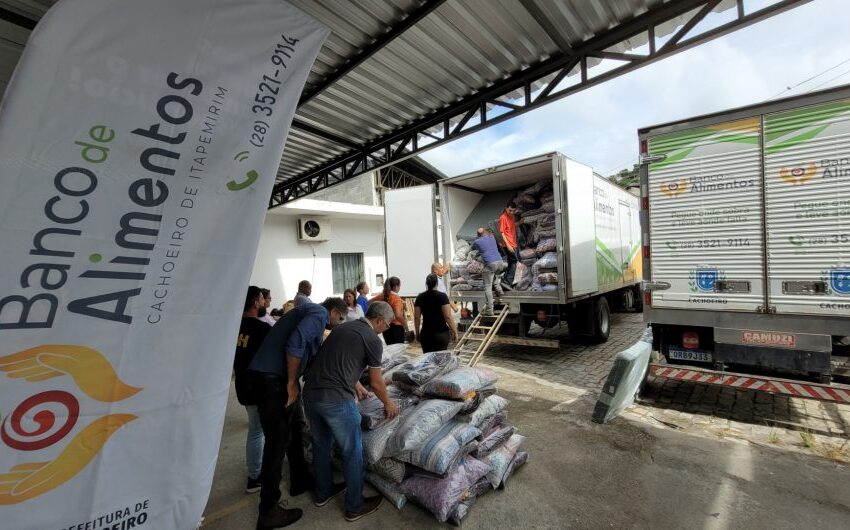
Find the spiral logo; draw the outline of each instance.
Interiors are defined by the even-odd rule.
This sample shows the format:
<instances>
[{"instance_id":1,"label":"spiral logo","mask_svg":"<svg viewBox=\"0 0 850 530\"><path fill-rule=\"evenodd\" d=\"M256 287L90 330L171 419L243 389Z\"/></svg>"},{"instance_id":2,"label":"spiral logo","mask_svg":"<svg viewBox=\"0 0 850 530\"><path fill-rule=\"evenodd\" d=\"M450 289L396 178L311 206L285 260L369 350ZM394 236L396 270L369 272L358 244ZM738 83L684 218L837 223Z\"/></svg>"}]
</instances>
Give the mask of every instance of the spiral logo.
<instances>
[{"instance_id":1,"label":"spiral logo","mask_svg":"<svg viewBox=\"0 0 850 530\"><path fill-rule=\"evenodd\" d=\"M11 414L4 419L0 428L0 437L6 445L14 449L25 451L34 451L49 447L66 436L75 425L79 416L79 402L72 394L62 391L53 390L40 393L30 397L21 403Z\"/></svg>"}]
</instances>

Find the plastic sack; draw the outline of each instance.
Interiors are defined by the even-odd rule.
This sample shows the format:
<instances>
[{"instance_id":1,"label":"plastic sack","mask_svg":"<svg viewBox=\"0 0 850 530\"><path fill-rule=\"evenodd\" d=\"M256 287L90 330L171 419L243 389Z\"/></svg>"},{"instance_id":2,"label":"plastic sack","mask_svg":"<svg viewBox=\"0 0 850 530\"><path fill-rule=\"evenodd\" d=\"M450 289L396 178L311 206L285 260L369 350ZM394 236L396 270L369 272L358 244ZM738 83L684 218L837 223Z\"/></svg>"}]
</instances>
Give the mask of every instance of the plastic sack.
<instances>
[{"instance_id":1,"label":"plastic sack","mask_svg":"<svg viewBox=\"0 0 850 530\"><path fill-rule=\"evenodd\" d=\"M527 274L529 270L527 266L520 261L516 263L514 276L513 281L513 286L519 283L523 277Z\"/></svg>"},{"instance_id":2,"label":"plastic sack","mask_svg":"<svg viewBox=\"0 0 850 530\"><path fill-rule=\"evenodd\" d=\"M540 290L544 292L549 292L558 290L558 284L543 284Z\"/></svg>"},{"instance_id":3,"label":"plastic sack","mask_svg":"<svg viewBox=\"0 0 850 530\"><path fill-rule=\"evenodd\" d=\"M365 465L366 469L380 476L385 479L397 484L401 483L404 479L407 472L405 463L391 458L382 458L372 464L367 462Z\"/></svg>"},{"instance_id":4,"label":"plastic sack","mask_svg":"<svg viewBox=\"0 0 850 530\"><path fill-rule=\"evenodd\" d=\"M456 526L461 526L463 521L468 515L476 502L478 497L471 493L470 493L467 498L459 503L451 512L448 519L450 523Z\"/></svg>"},{"instance_id":5,"label":"plastic sack","mask_svg":"<svg viewBox=\"0 0 850 530\"><path fill-rule=\"evenodd\" d=\"M466 457L442 479L416 475L405 480L401 486L401 490L408 498L412 499L433 513L439 522L446 522L450 513L460 502L469 497L470 493L470 487L490 471L490 467L473 457Z\"/></svg>"},{"instance_id":6,"label":"plastic sack","mask_svg":"<svg viewBox=\"0 0 850 530\"><path fill-rule=\"evenodd\" d=\"M506 426L502 427L498 427L485 434L483 438L479 443L472 455L480 459L487 456L506 442L516 433L516 428L511 426Z\"/></svg>"},{"instance_id":7,"label":"plastic sack","mask_svg":"<svg viewBox=\"0 0 850 530\"><path fill-rule=\"evenodd\" d=\"M437 399L423 401L403 414L403 418L387 443L384 452L386 456L393 456L418 449L424 444L426 440L456 415L463 405L459 402Z\"/></svg>"},{"instance_id":8,"label":"plastic sack","mask_svg":"<svg viewBox=\"0 0 850 530\"><path fill-rule=\"evenodd\" d=\"M536 249L532 248L525 248L527 249L523 249L519 252L521 260L526 260L532 258L536 258L537 254Z\"/></svg>"},{"instance_id":9,"label":"plastic sack","mask_svg":"<svg viewBox=\"0 0 850 530\"><path fill-rule=\"evenodd\" d=\"M513 434L507 441L487 456L480 460L485 463L491 468L487 475L491 485L495 489L499 487L508 468L519 448L525 440L524 436L517 434Z\"/></svg>"},{"instance_id":10,"label":"plastic sack","mask_svg":"<svg viewBox=\"0 0 850 530\"><path fill-rule=\"evenodd\" d=\"M455 244L455 261L465 261L467 257L470 250L470 245L467 241L462 239L458 239Z\"/></svg>"},{"instance_id":11,"label":"plastic sack","mask_svg":"<svg viewBox=\"0 0 850 530\"><path fill-rule=\"evenodd\" d=\"M534 265L539 268L556 268L558 264L557 261L557 253L553 252L546 252Z\"/></svg>"},{"instance_id":12,"label":"plastic sack","mask_svg":"<svg viewBox=\"0 0 850 530\"><path fill-rule=\"evenodd\" d=\"M503 411L488 417L483 420L478 428L483 432L488 433L493 429L500 426L504 425L507 421L507 411L503 409Z\"/></svg>"},{"instance_id":13,"label":"plastic sack","mask_svg":"<svg viewBox=\"0 0 850 530\"><path fill-rule=\"evenodd\" d=\"M463 406L459 414L468 414L476 410L485 399L491 395L495 394L496 390L495 386L488 386L482 388L475 392L474 397L472 397L463 401Z\"/></svg>"},{"instance_id":14,"label":"plastic sack","mask_svg":"<svg viewBox=\"0 0 850 530\"><path fill-rule=\"evenodd\" d=\"M450 421L444 425L426 440L422 447L414 451L406 452L397 456L398 460L412 464L417 467L442 476L462 457L469 451L464 449L476 438L482 434L480 430L466 423L455 421Z\"/></svg>"},{"instance_id":15,"label":"plastic sack","mask_svg":"<svg viewBox=\"0 0 850 530\"><path fill-rule=\"evenodd\" d=\"M362 443L363 457L366 462L370 464L374 464L384 456L387 444L401 423L405 414L403 413L375 429L362 432ZM409 409L404 413L408 413L413 409Z\"/></svg>"},{"instance_id":16,"label":"plastic sack","mask_svg":"<svg viewBox=\"0 0 850 530\"><path fill-rule=\"evenodd\" d=\"M538 275L537 281L542 285L551 284L558 284L558 273L548 272Z\"/></svg>"},{"instance_id":17,"label":"plastic sack","mask_svg":"<svg viewBox=\"0 0 850 530\"><path fill-rule=\"evenodd\" d=\"M402 383L413 386L420 386L425 384L435 377L455 369L459 363L458 357L454 355L451 351L445 350L441 351L431 352L413 361L404 364L400 366L393 376L393 381Z\"/></svg>"},{"instance_id":18,"label":"plastic sack","mask_svg":"<svg viewBox=\"0 0 850 530\"><path fill-rule=\"evenodd\" d=\"M542 228L537 231L538 238L542 239L555 238L557 234L556 228L546 229L542 229Z\"/></svg>"},{"instance_id":19,"label":"plastic sack","mask_svg":"<svg viewBox=\"0 0 850 530\"><path fill-rule=\"evenodd\" d=\"M509 403L505 398L497 395L493 395L486 398L482 404L473 413L458 416L458 420L466 422L480 429L486 419L506 409Z\"/></svg>"},{"instance_id":20,"label":"plastic sack","mask_svg":"<svg viewBox=\"0 0 850 530\"><path fill-rule=\"evenodd\" d=\"M538 254L542 254L555 251L557 248L557 240L553 238L548 239L541 239L537 245L536 250ZM541 267L550 267L555 265L541 265ZM538 260L538 265L540 262Z\"/></svg>"},{"instance_id":21,"label":"plastic sack","mask_svg":"<svg viewBox=\"0 0 850 530\"><path fill-rule=\"evenodd\" d=\"M466 269L468 273L473 274L481 274L484 269L484 265L481 261L475 260L471 260L467 265Z\"/></svg>"},{"instance_id":22,"label":"plastic sack","mask_svg":"<svg viewBox=\"0 0 850 530\"><path fill-rule=\"evenodd\" d=\"M375 429L387 421L385 414L385 408L383 402L376 396L372 396L358 403L358 405L361 416L361 424L364 429ZM419 397L408 393L399 388L391 386L387 390L389 398L397 405L400 412L415 405L419 402Z\"/></svg>"},{"instance_id":23,"label":"plastic sack","mask_svg":"<svg viewBox=\"0 0 850 530\"><path fill-rule=\"evenodd\" d=\"M431 379L424 387L424 393L431 396L440 397L448 399L465 400L473 398L478 390L487 387L492 387L498 380L498 375L489 368L461 367Z\"/></svg>"},{"instance_id":24,"label":"plastic sack","mask_svg":"<svg viewBox=\"0 0 850 530\"><path fill-rule=\"evenodd\" d=\"M514 457L510 463L503 477L502 482L502 487L505 487L507 482L508 478L514 474L516 470L527 462L529 456L526 451L517 451Z\"/></svg>"},{"instance_id":25,"label":"plastic sack","mask_svg":"<svg viewBox=\"0 0 850 530\"><path fill-rule=\"evenodd\" d=\"M400 490L399 485L395 484L376 474L366 471L363 478L367 481L393 505L396 509L400 510L407 504L407 498L404 493Z\"/></svg>"},{"instance_id":26,"label":"plastic sack","mask_svg":"<svg viewBox=\"0 0 850 530\"><path fill-rule=\"evenodd\" d=\"M540 195L547 186L549 182L545 180L542 180L529 187L525 189L520 192L522 194L526 194L534 196Z\"/></svg>"}]
</instances>

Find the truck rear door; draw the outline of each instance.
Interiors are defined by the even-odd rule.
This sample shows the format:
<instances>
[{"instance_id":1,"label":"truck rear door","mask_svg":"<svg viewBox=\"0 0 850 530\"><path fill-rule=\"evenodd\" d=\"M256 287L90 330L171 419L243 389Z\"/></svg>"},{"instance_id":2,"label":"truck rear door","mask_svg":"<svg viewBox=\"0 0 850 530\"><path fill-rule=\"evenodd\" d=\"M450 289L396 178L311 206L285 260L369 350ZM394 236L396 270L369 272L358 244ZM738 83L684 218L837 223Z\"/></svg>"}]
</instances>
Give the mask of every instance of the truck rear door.
<instances>
[{"instance_id":1,"label":"truck rear door","mask_svg":"<svg viewBox=\"0 0 850 530\"><path fill-rule=\"evenodd\" d=\"M664 156L649 166L650 273L652 281L670 283L670 289L653 291L653 307L673 308L756 311L764 305L765 284L762 234L763 191L761 169L760 118L751 118L655 135L648 138L648 152L652 157Z\"/></svg>"},{"instance_id":2,"label":"truck rear door","mask_svg":"<svg viewBox=\"0 0 850 530\"><path fill-rule=\"evenodd\" d=\"M769 285L769 306L778 313L829 315L850 315L850 190L850 100L841 100L764 116L764 146L766 191L767 258Z\"/></svg>"},{"instance_id":3,"label":"truck rear door","mask_svg":"<svg viewBox=\"0 0 850 530\"><path fill-rule=\"evenodd\" d=\"M436 261L438 253L435 190L434 186L424 185L386 191L384 195L385 237L387 272L389 276L397 276L401 281L400 297L414 297L425 289L425 278L430 273L432 264Z\"/></svg>"}]
</instances>

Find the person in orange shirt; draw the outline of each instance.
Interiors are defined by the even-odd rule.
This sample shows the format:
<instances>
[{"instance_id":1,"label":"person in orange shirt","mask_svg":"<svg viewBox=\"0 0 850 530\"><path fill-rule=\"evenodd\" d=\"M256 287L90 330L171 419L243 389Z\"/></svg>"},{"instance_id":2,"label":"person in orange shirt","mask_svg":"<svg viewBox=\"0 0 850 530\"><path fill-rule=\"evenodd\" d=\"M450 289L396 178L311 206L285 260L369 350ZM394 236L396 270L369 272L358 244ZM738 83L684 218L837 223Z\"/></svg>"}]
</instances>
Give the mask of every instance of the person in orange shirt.
<instances>
[{"instance_id":1,"label":"person in orange shirt","mask_svg":"<svg viewBox=\"0 0 850 530\"><path fill-rule=\"evenodd\" d=\"M394 318L391 322L389 328L382 333L386 344L388 345L400 343L404 343L405 337L408 331L408 325L406 317L404 315L404 303L401 297L397 294L400 289L400 279L397 277L389 277L384 283L382 292L369 300L370 303L374 301L383 301L388 303L393 310Z\"/></svg>"},{"instance_id":2,"label":"person in orange shirt","mask_svg":"<svg viewBox=\"0 0 850 530\"><path fill-rule=\"evenodd\" d=\"M498 225L500 235L501 235L499 243L506 256L508 267L504 275L503 282L503 287L510 289L512 285L519 256L519 251L517 242L516 213L517 208L515 202L510 201L506 206L499 218Z\"/></svg>"}]
</instances>

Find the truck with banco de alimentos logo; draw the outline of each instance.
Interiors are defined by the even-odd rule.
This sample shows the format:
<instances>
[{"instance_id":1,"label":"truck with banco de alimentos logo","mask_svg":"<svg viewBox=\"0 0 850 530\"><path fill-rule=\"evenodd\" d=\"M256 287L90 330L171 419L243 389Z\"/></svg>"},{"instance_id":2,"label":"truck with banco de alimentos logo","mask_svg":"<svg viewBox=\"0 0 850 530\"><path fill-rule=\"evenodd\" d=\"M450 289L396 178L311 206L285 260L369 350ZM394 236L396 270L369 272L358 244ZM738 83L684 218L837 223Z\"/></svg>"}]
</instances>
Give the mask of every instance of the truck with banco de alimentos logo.
<instances>
[{"instance_id":1,"label":"truck with banco de alimentos logo","mask_svg":"<svg viewBox=\"0 0 850 530\"><path fill-rule=\"evenodd\" d=\"M639 133L641 153L641 218L644 264L644 316L653 329L654 346L670 364L708 367L713 370L751 373L772 372L829 383L833 375L850 375L847 360L850 330L850 90L848 86L640 129Z\"/></svg>"}]
</instances>

